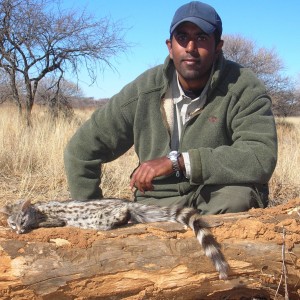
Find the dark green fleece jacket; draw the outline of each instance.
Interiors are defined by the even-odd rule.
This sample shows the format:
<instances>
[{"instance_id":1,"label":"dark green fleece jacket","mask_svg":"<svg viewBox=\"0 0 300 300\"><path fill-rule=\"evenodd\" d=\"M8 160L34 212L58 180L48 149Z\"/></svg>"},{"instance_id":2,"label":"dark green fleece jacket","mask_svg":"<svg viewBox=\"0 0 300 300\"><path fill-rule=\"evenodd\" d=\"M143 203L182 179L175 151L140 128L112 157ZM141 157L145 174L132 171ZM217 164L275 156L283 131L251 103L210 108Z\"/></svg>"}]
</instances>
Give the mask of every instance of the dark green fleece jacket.
<instances>
[{"instance_id":1,"label":"dark green fleece jacket","mask_svg":"<svg viewBox=\"0 0 300 300\"><path fill-rule=\"evenodd\" d=\"M191 176L189 180L183 176L178 178L174 175L156 178L154 182L154 190L143 194L136 192L136 199L140 200L150 197L160 198L181 196L192 193L200 185L223 184L264 184L268 182L275 168L277 157L277 142L274 118L271 111L271 101L267 94L264 86L257 78L252 71L228 60L221 56L218 60L208 93L207 101L202 111L187 122L183 129L180 141L179 152L189 152L191 164ZM124 153L134 145L135 150L141 162L167 155L170 151L170 138L162 109L162 100L171 82L174 71L173 61L167 58L164 64L146 71L109 100L105 107L95 111L89 120L82 125L69 142L65 150L65 168L72 197L81 200L102 197L100 186L101 164L114 160Z\"/></svg>"}]
</instances>

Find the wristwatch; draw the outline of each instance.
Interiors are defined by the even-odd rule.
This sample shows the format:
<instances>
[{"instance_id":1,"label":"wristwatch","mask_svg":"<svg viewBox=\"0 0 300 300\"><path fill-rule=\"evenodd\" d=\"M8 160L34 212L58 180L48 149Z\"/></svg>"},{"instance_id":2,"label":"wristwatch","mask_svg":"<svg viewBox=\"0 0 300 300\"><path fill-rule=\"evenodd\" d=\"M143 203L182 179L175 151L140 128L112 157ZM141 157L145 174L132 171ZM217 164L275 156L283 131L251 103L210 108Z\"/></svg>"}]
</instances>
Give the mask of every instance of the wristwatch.
<instances>
[{"instance_id":1,"label":"wristwatch","mask_svg":"<svg viewBox=\"0 0 300 300\"><path fill-rule=\"evenodd\" d=\"M181 154L180 152L176 151L172 151L167 155L167 159L168 158L171 160L172 164L173 171L176 172L176 176L179 177L180 175L180 167L178 162L178 158Z\"/></svg>"}]
</instances>

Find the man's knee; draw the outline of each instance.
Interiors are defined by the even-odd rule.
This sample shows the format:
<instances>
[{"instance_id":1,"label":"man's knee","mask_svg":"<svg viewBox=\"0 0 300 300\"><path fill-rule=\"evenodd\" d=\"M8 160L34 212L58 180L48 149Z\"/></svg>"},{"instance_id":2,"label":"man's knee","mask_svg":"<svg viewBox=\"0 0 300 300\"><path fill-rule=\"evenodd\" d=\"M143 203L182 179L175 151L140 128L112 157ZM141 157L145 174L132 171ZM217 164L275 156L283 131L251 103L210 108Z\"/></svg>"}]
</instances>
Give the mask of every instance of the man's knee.
<instances>
[{"instance_id":1,"label":"man's knee","mask_svg":"<svg viewBox=\"0 0 300 300\"><path fill-rule=\"evenodd\" d=\"M230 213L246 211L252 208L256 208L265 206L261 201L260 196L258 192L254 186L246 185L212 185L210 186L205 186L203 187L197 200L196 207L203 214L215 214Z\"/></svg>"}]
</instances>

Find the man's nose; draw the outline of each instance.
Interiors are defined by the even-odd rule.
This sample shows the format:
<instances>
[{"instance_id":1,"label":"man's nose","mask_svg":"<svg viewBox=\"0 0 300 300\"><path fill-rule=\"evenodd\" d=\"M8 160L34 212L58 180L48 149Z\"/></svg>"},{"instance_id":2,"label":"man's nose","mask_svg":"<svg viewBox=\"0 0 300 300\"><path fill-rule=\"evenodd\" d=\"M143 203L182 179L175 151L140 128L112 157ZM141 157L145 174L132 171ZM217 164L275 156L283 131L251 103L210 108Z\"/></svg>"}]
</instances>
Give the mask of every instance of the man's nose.
<instances>
[{"instance_id":1,"label":"man's nose","mask_svg":"<svg viewBox=\"0 0 300 300\"><path fill-rule=\"evenodd\" d=\"M190 39L187 44L186 49L187 52L194 52L197 48L197 43L192 39Z\"/></svg>"}]
</instances>

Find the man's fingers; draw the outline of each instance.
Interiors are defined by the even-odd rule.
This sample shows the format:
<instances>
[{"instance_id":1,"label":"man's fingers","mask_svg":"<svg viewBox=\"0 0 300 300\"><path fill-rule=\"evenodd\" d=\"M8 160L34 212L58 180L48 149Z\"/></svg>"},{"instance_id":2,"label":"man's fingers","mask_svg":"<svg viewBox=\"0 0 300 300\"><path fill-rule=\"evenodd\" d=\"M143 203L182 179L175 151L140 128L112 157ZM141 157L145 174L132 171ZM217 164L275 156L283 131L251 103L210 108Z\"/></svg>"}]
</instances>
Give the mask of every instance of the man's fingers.
<instances>
[{"instance_id":1,"label":"man's fingers","mask_svg":"<svg viewBox=\"0 0 300 300\"><path fill-rule=\"evenodd\" d=\"M137 168L133 174L132 174L130 182L130 187L133 192L135 188L138 188L136 184L136 174L139 168L138 169Z\"/></svg>"},{"instance_id":2,"label":"man's fingers","mask_svg":"<svg viewBox=\"0 0 300 300\"><path fill-rule=\"evenodd\" d=\"M132 191L136 188L143 193L147 190L152 190L153 188L152 181L155 175L155 173L153 169L146 164L142 164L133 174L131 178L130 185L130 187Z\"/></svg>"}]
</instances>

